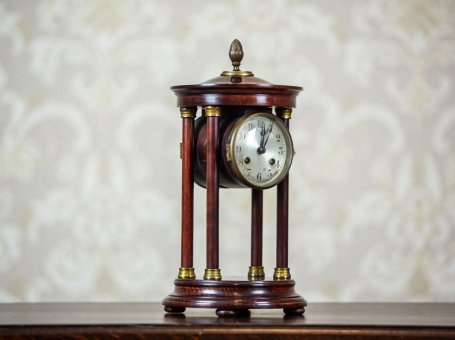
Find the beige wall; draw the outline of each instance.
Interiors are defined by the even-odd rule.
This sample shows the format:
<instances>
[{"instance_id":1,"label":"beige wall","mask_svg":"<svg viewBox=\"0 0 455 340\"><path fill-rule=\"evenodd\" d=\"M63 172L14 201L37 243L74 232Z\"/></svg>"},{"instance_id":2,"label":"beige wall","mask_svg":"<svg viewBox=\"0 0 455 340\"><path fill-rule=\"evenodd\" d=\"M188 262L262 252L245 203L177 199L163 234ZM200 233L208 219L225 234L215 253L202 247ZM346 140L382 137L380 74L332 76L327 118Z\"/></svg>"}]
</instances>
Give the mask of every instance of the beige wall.
<instances>
[{"instance_id":1,"label":"beige wall","mask_svg":"<svg viewBox=\"0 0 455 340\"><path fill-rule=\"evenodd\" d=\"M227 51L233 38L241 39L245 52L243 67L272 82L305 86L291 123L297 154L291 171L290 266L301 294L311 301L455 300L455 1L59 1L10 1L0 1L0 301L161 300L170 290L179 265L180 195L180 163L178 151L180 120L170 85L202 82L230 68ZM249 263L249 192L245 190L224 190L221 194L221 267L223 275L246 275ZM274 189L267 191L264 233L266 274L271 275L274 264ZM196 189L195 265L200 278L204 267L204 190Z\"/></svg>"}]
</instances>

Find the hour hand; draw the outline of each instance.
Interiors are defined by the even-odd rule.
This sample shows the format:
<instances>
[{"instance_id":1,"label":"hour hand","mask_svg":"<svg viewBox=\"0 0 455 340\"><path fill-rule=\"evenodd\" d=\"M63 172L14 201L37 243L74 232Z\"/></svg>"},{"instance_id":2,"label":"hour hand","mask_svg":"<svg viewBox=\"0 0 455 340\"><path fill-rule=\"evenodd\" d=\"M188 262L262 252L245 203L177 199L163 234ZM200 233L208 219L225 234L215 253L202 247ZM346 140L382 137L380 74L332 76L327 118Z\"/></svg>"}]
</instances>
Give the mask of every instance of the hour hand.
<instances>
[{"instance_id":1,"label":"hour hand","mask_svg":"<svg viewBox=\"0 0 455 340\"><path fill-rule=\"evenodd\" d=\"M265 134L266 136L265 124L262 122L260 125L260 141L259 146L257 150L257 154L263 154L265 151Z\"/></svg>"}]
</instances>

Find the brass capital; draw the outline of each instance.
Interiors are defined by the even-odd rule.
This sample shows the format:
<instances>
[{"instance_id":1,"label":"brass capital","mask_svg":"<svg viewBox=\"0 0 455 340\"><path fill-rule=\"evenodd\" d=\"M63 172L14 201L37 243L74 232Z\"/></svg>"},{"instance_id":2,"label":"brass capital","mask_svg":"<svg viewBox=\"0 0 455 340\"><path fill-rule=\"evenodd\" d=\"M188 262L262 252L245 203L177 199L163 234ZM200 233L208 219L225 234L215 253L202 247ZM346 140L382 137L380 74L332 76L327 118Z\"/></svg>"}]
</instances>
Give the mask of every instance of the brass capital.
<instances>
[{"instance_id":1,"label":"brass capital","mask_svg":"<svg viewBox=\"0 0 455 340\"><path fill-rule=\"evenodd\" d=\"M291 279L290 269L288 268L275 268L274 271L273 279L276 280L287 280Z\"/></svg>"},{"instance_id":2,"label":"brass capital","mask_svg":"<svg viewBox=\"0 0 455 340\"><path fill-rule=\"evenodd\" d=\"M291 119L292 114L292 110L291 108L277 107L275 110L277 115L281 118L284 119Z\"/></svg>"},{"instance_id":3,"label":"brass capital","mask_svg":"<svg viewBox=\"0 0 455 340\"><path fill-rule=\"evenodd\" d=\"M264 280L265 278L264 266L250 266L249 269L248 275L248 279L253 281L258 280Z\"/></svg>"},{"instance_id":4,"label":"brass capital","mask_svg":"<svg viewBox=\"0 0 455 340\"><path fill-rule=\"evenodd\" d=\"M181 117L182 118L194 118L196 114L197 110L197 107L180 107Z\"/></svg>"},{"instance_id":5,"label":"brass capital","mask_svg":"<svg viewBox=\"0 0 455 340\"><path fill-rule=\"evenodd\" d=\"M220 280L222 279L220 269L205 269L204 277L204 280Z\"/></svg>"},{"instance_id":6,"label":"brass capital","mask_svg":"<svg viewBox=\"0 0 455 340\"><path fill-rule=\"evenodd\" d=\"M205 106L204 108L205 116L208 117L217 117L221 116L221 111L219 107L211 106Z\"/></svg>"},{"instance_id":7,"label":"brass capital","mask_svg":"<svg viewBox=\"0 0 455 340\"><path fill-rule=\"evenodd\" d=\"M194 279L196 278L194 268L188 268L180 267L179 269L178 278L181 279Z\"/></svg>"}]
</instances>

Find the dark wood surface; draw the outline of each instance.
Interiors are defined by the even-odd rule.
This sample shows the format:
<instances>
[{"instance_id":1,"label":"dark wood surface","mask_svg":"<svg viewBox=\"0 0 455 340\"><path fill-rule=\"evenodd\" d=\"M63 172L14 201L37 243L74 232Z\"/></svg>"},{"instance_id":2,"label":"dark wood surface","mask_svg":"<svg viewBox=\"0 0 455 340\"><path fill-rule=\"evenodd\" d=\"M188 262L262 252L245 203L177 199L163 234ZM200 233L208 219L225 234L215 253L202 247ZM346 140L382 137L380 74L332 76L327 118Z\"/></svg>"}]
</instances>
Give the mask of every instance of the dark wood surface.
<instances>
[{"instance_id":1,"label":"dark wood surface","mask_svg":"<svg viewBox=\"0 0 455 340\"><path fill-rule=\"evenodd\" d=\"M276 241L277 245L276 252L276 268L288 268L288 234L289 226L288 228L289 221L288 216L289 218L289 173L277 186L277 236ZM289 119L283 119L283 122L289 130Z\"/></svg>"},{"instance_id":2,"label":"dark wood surface","mask_svg":"<svg viewBox=\"0 0 455 340\"><path fill-rule=\"evenodd\" d=\"M206 155L207 159L206 168L206 189L207 193L206 208L206 263L206 269L219 269L219 166L218 162L219 144L219 117L215 116L207 117L207 150Z\"/></svg>"},{"instance_id":3,"label":"dark wood surface","mask_svg":"<svg viewBox=\"0 0 455 340\"><path fill-rule=\"evenodd\" d=\"M194 208L194 124L194 117L187 117L182 119L182 205L181 224L182 228L181 235L181 267L186 268L193 268L193 238Z\"/></svg>"},{"instance_id":4,"label":"dark wood surface","mask_svg":"<svg viewBox=\"0 0 455 340\"><path fill-rule=\"evenodd\" d=\"M252 202L251 215L251 266L262 266L262 262L263 226L263 191L256 189L251 189L252 193L251 198Z\"/></svg>"},{"instance_id":5,"label":"dark wood surface","mask_svg":"<svg viewBox=\"0 0 455 340\"><path fill-rule=\"evenodd\" d=\"M284 317L280 310L254 310L249 318L219 318L214 315L212 310L192 309L179 316L166 315L160 303L62 303L40 304L0 304L0 337L9 336L43 338L71 337L76 338L117 338L122 337L147 338L220 338L218 337L253 339L265 338L269 339L278 338L283 339L299 337L303 335L313 339L338 338L396 338L409 337L426 339L433 338L455 337L455 304L433 303L315 303L309 304L304 317Z\"/></svg>"},{"instance_id":6,"label":"dark wood surface","mask_svg":"<svg viewBox=\"0 0 455 340\"><path fill-rule=\"evenodd\" d=\"M301 87L269 84L251 83L244 82L240 84L220 83L219 78L216 78L217 84L181 85L171 87L177 97L177 105L181 107L205 106L209 105L214 106L226 105L224 106L237 105L247 106L282 107L290 107L292 108L296 106L296 98L298 94L302 89ZM226 78L230 81L230 77L219 77Z\"/></svg>"},{"instance_id":7,"label":"dark wood surface","mask_svg":"<svg viewBox=\"0 0 455 340\"><path fill-rule=\"evenodd\" d=\"M198 308L211 308L216 309L217 315L221 311L232 314L247 314L249 309L280 309L287 314L294 313L298 310L306 306L306 301L295 291L295 282L292 280L263 280L259 281L251 280L192 280L176 279L174 282L174 291L164 299L163 303L171 310L177 308L177 311L183 311L185 307Z\"/></svg>"}]
</instances>

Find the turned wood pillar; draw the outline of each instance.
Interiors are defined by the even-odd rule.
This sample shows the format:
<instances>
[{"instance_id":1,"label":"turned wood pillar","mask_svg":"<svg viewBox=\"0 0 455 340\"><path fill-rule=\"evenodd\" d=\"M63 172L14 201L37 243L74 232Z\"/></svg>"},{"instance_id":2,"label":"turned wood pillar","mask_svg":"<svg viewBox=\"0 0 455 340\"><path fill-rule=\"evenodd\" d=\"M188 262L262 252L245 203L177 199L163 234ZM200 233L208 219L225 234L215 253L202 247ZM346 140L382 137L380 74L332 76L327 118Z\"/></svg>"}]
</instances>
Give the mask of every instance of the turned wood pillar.
<instances>
[{"instance_id":1,"label":"turned wood pillar","mask_svg":"<svg viewBox=\"0 0 455 340\"><path fill-rule=\"evenodd\" d=\"M206 211L206 267L204 275L204 280L221 280L221 275L219 267L219 171L218 167L219 147L219 131L220 107L205 106L204 111L207 122L206 171L206 190L207 194Z\"/></svg>"},{"instance_id":2,"label":"turned wood pillar","mask_svg":"<svg viewBox=\"0 0 455 340\"><path fill-rule=\"evenodd\" d=\"M277 233L276 266L273 278L276 280L287 280L291 279L290 270L288 266L288 219L289 177L289 173L277 186ZM289 130L289 121L291 117L292 110L288 108L276 108L276 113L282 120Z\"/></svg>"},{"instance_id":3,"label":"turned wood pillar","mask_svg":"<svg viewBox=\"0 0 455 340\"><path fill-rule=\"evenodd\" d=\"M264 269L262 263L263 227L263 191L258 189L252 189L251 194L252 199L251 220L251 264L249 268L248 277L249 280L264 280L265 276Z\"/></svg>"},{"instance_id":4,"label":"turned wood pillar","mask_svg":"<svg viewBox=\"0 0 455 340\"><path fill-rule=\"evenodd\" d=\"M181 148L182 170L182 205L181 228L181 266L179 270L178 278L185 279L195 279L195 274L193 266L193 224L194 219L193 215L194 199L194 118L198 107L180 107L182 122L182 141Z\"/></svg>"}]
</instances>

